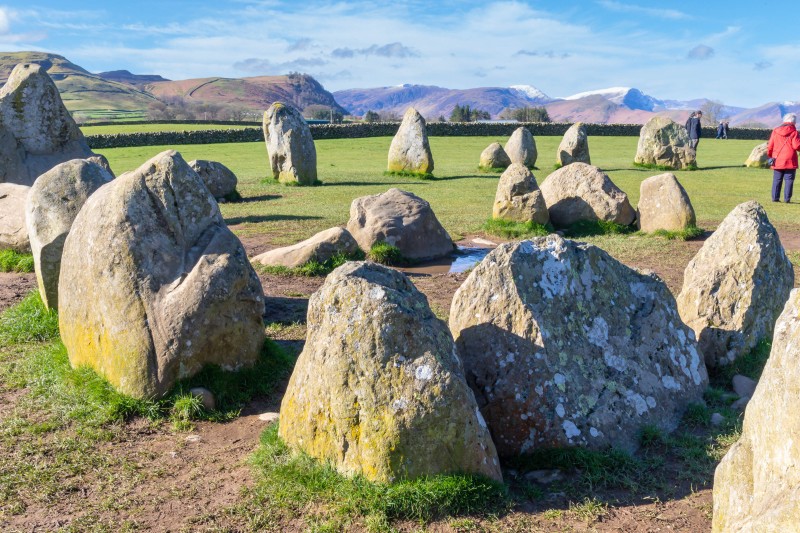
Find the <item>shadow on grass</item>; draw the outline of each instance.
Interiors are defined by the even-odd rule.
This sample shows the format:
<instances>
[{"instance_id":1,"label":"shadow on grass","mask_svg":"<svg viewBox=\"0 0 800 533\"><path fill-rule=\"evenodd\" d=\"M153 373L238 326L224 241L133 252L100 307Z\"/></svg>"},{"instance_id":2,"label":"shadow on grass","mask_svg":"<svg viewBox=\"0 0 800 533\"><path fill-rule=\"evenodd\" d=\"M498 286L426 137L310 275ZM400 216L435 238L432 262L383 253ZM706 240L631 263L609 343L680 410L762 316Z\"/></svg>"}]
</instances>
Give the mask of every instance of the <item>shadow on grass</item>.
<instances>
[{"instance_id":1,"label":"shadow on grass","mask_svg":"<svg viewBox=\"0 0 800 533\"><path fill-rule=\"evenodd\" d=\"M235 203L251 203L265 201L275 200L279 199L283 197L283 195L277 194L263 194L265 195L243 197Z\"/></svg>"},{"instance_id":2,"label":"shadow on grass","mask_svg":"<svg viewBox=\"0 0 800 533\"><path fill-rule=\"evenodd\" d=\"M406 181L387 181L383 182L371 181L347 181L329 182L326 186L327 188L339 186L390 186L423 183L427 181L436 181L434 180L422 180L415 178L410 178Z\"/></svg>"},{"instance_id":3,"label":"shadow on grass","mask_svg":"<svg viewBox=\"0 0 800 533\"><path fill-rule=\"evenodd\" d=\"M278 221L318 220L324 218L319 216L293 215L288 215L274 214L272 215L252 215L237 217L231 217L225 219L226 224L231 225L246 223L254 223Z\"/></svg>"}]
</instances>

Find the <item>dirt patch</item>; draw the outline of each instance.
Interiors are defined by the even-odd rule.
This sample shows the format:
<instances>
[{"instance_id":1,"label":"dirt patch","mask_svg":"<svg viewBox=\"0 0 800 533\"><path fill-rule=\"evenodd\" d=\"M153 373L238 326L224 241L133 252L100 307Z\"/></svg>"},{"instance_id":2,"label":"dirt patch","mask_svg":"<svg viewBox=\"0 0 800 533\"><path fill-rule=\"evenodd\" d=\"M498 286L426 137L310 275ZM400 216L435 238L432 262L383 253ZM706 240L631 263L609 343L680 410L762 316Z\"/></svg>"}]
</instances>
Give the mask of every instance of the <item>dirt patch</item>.
<instances>
[{"instance_id":1,"label":"dirt patch","mask_svg":"<svg viewBox=\"0 0 800 533\"><path fill-rule=\"evenodd\" d=\"M10 273L0 272L0 311L2 311L23 299L29 292L37 287L36 275L32 273Z\"/></svg>"}]
</instances>

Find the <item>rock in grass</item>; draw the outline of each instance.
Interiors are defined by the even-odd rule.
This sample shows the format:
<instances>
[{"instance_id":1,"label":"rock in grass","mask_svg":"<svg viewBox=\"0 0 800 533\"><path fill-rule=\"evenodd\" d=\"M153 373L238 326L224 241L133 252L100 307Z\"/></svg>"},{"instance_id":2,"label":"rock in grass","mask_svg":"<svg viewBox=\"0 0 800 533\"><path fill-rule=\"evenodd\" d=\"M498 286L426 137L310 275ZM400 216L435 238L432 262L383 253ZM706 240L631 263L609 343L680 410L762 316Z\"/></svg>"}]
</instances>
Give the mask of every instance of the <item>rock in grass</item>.
<instances>
[{"instance_id":1,"label":"rock in grass","mask_svg":"<svg viewBox=\"0 0 800 533\"><path fill-rule=\"evenodd\" d=\"M203 406L207 411L211 411L215 410L216 406L216 401L213 393L209 390L203 387L196 387L189 390L189 394L198 398L201 402Z\"/></svg>"},{"instance_id":2,"label":"rock in grass","mask_svg":"<svg viewBox=\"0 0 800 533\"><path fill-rule=\"evenodd\" d=\"M28 232L25 219L25 204L30 190L29 186L10 183L0 183L0 250L10 249L20 253L27 253L31 250Z\"/></svg>"},{"instance_id":3,"label":"rock in grass","mask_svg":"<svg viewBox=\"0 0 800 533\"><path fill-rule=\"evenodd\" d=\"M738 206L727 216L686 267L683 288L677 299L682 320L696 333L708 367L726 365L753 350L761 340L771 338L775 322L785 303L794 284L793 267L782 246L777 232L770 222L764 209L755 201L749 201Z\"/></svg>"},{"instance_id":4,"label":"rock in grass","mask_svg":"<svg viewBox=\"0 0 800 533\"><path fill-rule=\"evenodd\" d=\"M512 134L505 145L504 149L512 163L520 164L529 168L534 168L538 155L534 137L526 127L518 127Z\"/></svg>"},{"instance_id":5,"label":"rock in grass","mask_svg":"<svg viewBox=\"0 0 800 533\"><path fill-rule=\"evenodd\" d=\"M744 164L746 167L757 168L762 168L764 169L771 168L767 162L768 157L767 149L768 151L768 143L765 142L754 147Z\"/></svg>"},{"instance_id":6,"label":"rock in grass","mask_svg":"<svg viewBox=\"0 0 800 533\"><path fill-rule=\"evenodd\" d=\"M388 156L388 172L404 172L423 175L431 174L434 169L434 162L427 135L425 119L411 106L405 113L401 124L391 143Z\"/></svg>"},{"instance_id":7,"label":"rock in grass","mask_svg":"<svg viewBox=\"0 0 800 533\"><path fill-rule=\"evenodd\" d=\"M505 169L511 164L511 160L504 150L500 143L496 142L491 144L480 154L479 167L485 169Z\"/></svg>"},{"instance_id":8,"label":"rock in grass","mask_svg":"<svg viewBox=\"0 0 800 533\"><path fill-rule=\"evenodd\" d=\"M642 180L640 187L640 195L637 222L640 230L648 233L659 230L680 231L696 225L696 219L694 210L688 195L673 173L665 173Z\"/></svg>"},{"instance_id":9,"label":"rock in grass","mask_svg":"<svg viewBox=\"0 0 800 533\"><path fill-rule=\"evenodd\" d=\"M101 166L88 160L75 159L58 165L40 176L31 188L25 206L26 222L40 294L44 305L50 309L58 309L58 289L62 255L64 243L76 217L86 201L97 189L113 180L114 176Z\"/></svg>"},{"instance_id":10,"label":"rock in grass","mask_svg":"<svg viewBox=\"0 0 800 533\"><path fill-rule=\"evenodd\" d=\"M254 257L251 261L270 266L283 266L289 268L295 268L300 267L312 261L323 263L338 254L351 256L359 252L359 245L347 229L335 227L316 234L308 239L291 246L274 249Z\"/></svg>"},{"instance_id":11,"label":"rock in grass","mask_svg":"<svg viewBox=\"0 0 800 533\"><path fill-rule=\"evenodd\" d=\"M751 378L738 374L733 376L732 381L732 386L735 393L741 397L752 397L757 386L757 382Z\"/></svg>"},{"instance_id":12,"label":"rock in grass","mask_svg":"<svg viewBox=\"0 0 800 533\"><path fill-rule=\"evenodd\" d=\"M549 211L551 223L556 227L565 228L582 221L594 222L599 221L613 222L622 225L629 225L635 221L636 214L628 199L627 195L617 187L605 173L598 168L587 164L578 162L558 169L549 175L543 182L540 187Z\"/></svg>"},{"instance_id":13,"label":"rock in grass","mask_svg":"<svg viewBox=\"0 0 800 533\"><path fill-rule=\"evenodd\" d=\"M572 125L564 135L558 147L556 161L561 166L565 166L575 162L591 164L588 143L588 137L585 125L579 122Z\"/></svg>"},{"instance_id":14,"label":"rock in grass","mask_svg":"<svg viewBox=\"0 0 800 533\"><path fill-rule=\"evenodd\" d=\"M317 162L315 145L308 125L299 111L290 105L275 101L264 114L263 123L263 129L273 177L282 183L305 185L314 185L317 181Z\"/></svg>"},{"instance_id":15,"label":"rock in grass","mask_svg":"<svg viewBox=\"0 0 800 533\"><path fill-rule=\"evenodd\" d=\"M797 412L800 401L800 291L794 289L776 324L771 352L753 396L745 412L741 437L730 449L717 468L714 476L713 505L713 532L741 532L760 531L781 532L796 531L800 520L800 438L800 417Z\"/></svg>"},{"instance_id":16,"label":"rock in grass","mask_svg":"<svg viewBox=\"0 0 800 533\"><path fill-rule=\"evenodd\" d=\"M332 272L318 291L311 297L308 314L308 333L304 349L298 359L281 405L279 435L289 445L332 465L346 475L362 475L370 481L387 482L446 473L476 473L501 481L501 473L493 443L467 383L447 327L431 312L426 299L402 273L372 263L350 262Z\"/></svg>"},{"instance_id":17,"label":"rock in grass","mask_svg":"<svg viewBox=\"0 0 800 533\"><path fill-rule=\"evenodd\" d=\"M692 332L680 320L674 299L665 284L655 276L642 274L620 263L598 247L551 236L500 245L477 266L454 295L449 322L465 372L502 458L545 448L579 446L601 451L610 447L632 450L638 446L641 427L653 425L664 431L675 430L688 404L700 401L709 380Z\"/></svg>"},{"instance_id":18,"label":"rock in grass","mask_svg":"<svg viewBox=\"0 0 800 533\"><path fill-rule=\"evenodd\" d=\"M215 198L221 199L235 192L238 180L235 174L227 167L221 163L215 161L201 160L194 160L187 163L199 175L208 189Z\"/></svg>"},{"instance_id":19,"label":"rock in grass","mask_svg":"<svg viewBox=\"0 0 800 533\"><path fill-rule=\"evenodd\" d=\"M651 165L673 170L682 170L696 167L696 151L689 146L689 137L685 127L664 116L653 116L641 129L634 163L642 165Z\"/></svg>"},{"instance_id":20,"label":"rock in grass","mask_svg":"<svg viewBox=\"0 0 800 533\"><path fill-rule=\"evenodd\" d=\"M217 205L201 180L176 151L166 151L97 190L78 213L64 246L58 296L60 333L73 366L89 365L120 391L137 398L159 397L168 392L177 380L196 374L205 364L216 364L229 371L254 363L263 345L263 290L240 242L226 226Z\"/></svg>"},{"instance_id":21,"label":"rock in grass","mask_svg":"<svg viewBox=\"0 0 800 533\"><path fill-rule=\"evenodd\" d=\"M548 210L541 192L534 176L526 166L515 162L500 176L493 208L493 218L521 222L533 222L544 225L549 222Z\"/></svg>"},{"instance_id":22,"label":"rock in grass","mask_svg":"<svg viewBox=\"0 0 800 533\"><path fill-rule=\"evenodd\" d=\"M454 251L455 247L449 235L439 222L428 202L411 193L393 187L385 193L361 197L353 200L350 210L350 217L347 228L363 250L367 252L378 242L384 242L397 247L406 259L421 260L442 257Z\"/></svg>"}]
</instances>

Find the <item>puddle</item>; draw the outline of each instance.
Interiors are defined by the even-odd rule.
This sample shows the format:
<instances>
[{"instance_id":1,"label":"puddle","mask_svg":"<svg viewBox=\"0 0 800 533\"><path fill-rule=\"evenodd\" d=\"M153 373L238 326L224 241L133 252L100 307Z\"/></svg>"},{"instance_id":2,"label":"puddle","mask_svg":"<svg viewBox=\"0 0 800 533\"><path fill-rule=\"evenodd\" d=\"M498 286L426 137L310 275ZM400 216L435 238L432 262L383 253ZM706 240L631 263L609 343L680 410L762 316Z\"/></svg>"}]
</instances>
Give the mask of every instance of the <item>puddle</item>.
<instances>
[{"instance_id":1,"label":"puddle","mask_svg":"<svg viewBox=\"0 0 800 533\"><path fill-rule=\"evenodd\" d=\"M428 261L419 264L412 267L401 268L400 270L409 274L425 274L425 275L463 272L471 268L482 260L494 248L484 247L466 247L458 246L458 250L447 256L436 260Z\"/></svg>"}]
</instances>

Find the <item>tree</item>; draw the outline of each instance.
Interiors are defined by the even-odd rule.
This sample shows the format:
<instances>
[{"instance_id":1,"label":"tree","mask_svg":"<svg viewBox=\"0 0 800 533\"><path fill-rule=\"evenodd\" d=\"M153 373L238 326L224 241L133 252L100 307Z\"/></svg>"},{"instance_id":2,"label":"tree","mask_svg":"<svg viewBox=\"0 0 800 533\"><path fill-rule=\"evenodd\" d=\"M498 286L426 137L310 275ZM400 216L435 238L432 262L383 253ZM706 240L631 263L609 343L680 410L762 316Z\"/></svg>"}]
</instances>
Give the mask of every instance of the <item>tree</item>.
<instances>
[{"instance_id":1,"label":"tree","mask_svg":"<svg viewBox=\"0 0 800 533\"><path fill-rule=\"evenodd\" d=\"M705 126L716 127L720 121L728 117L724 110L724 104L718 101L712 100L708 100L701 106L700 110L703 113L701 121L702 125Z\"/></svg>"},{"instance_id":2,"label":"tree","mask_svg":"<svg viewBox=\"0 0 800 533\"><path fill-rule=\"evenodd\" d=\"M369 110L364 114L363 119L363 121L368 123L372 123L377 122L380 120L380 116L378 113L371 110Z\"/></svg>"},{"instance_id":3,"label":"tree","mask_svg":"<svg viewBox=\"0 0 800 533\"><path fill-rule=\"evenodd\" d=\"M481 120L489 120L491 117L487 111L477 109L473 109L468 105L463 106L456 104L456 105L451 113L449 121L454 122L467 122Z\"/></svg>"},{"instance_id":4,"label":"tree","mask_svg":"<svg viewBox=\"0 0 800 533\"><path fill-rule=\"evenodd\" d=\"M500 113L499 118L507 120L516 120L520 122L551 122L547 109L543 107L522 107L520 108L506 108Z\"/></svg>"},{"instance_id":5,"label":"tree","mask_svg":"<svg viewBox=\"0 0 800 533\"><path fill-rule=\"evenodd\" d=\"M343 114L329 106L317 104L313 104L306 107L303 111L303 116L308 119L317 120L325 120L332 121L332 123L341 123L343 120Z\"/></svg>"}]
</instances>

